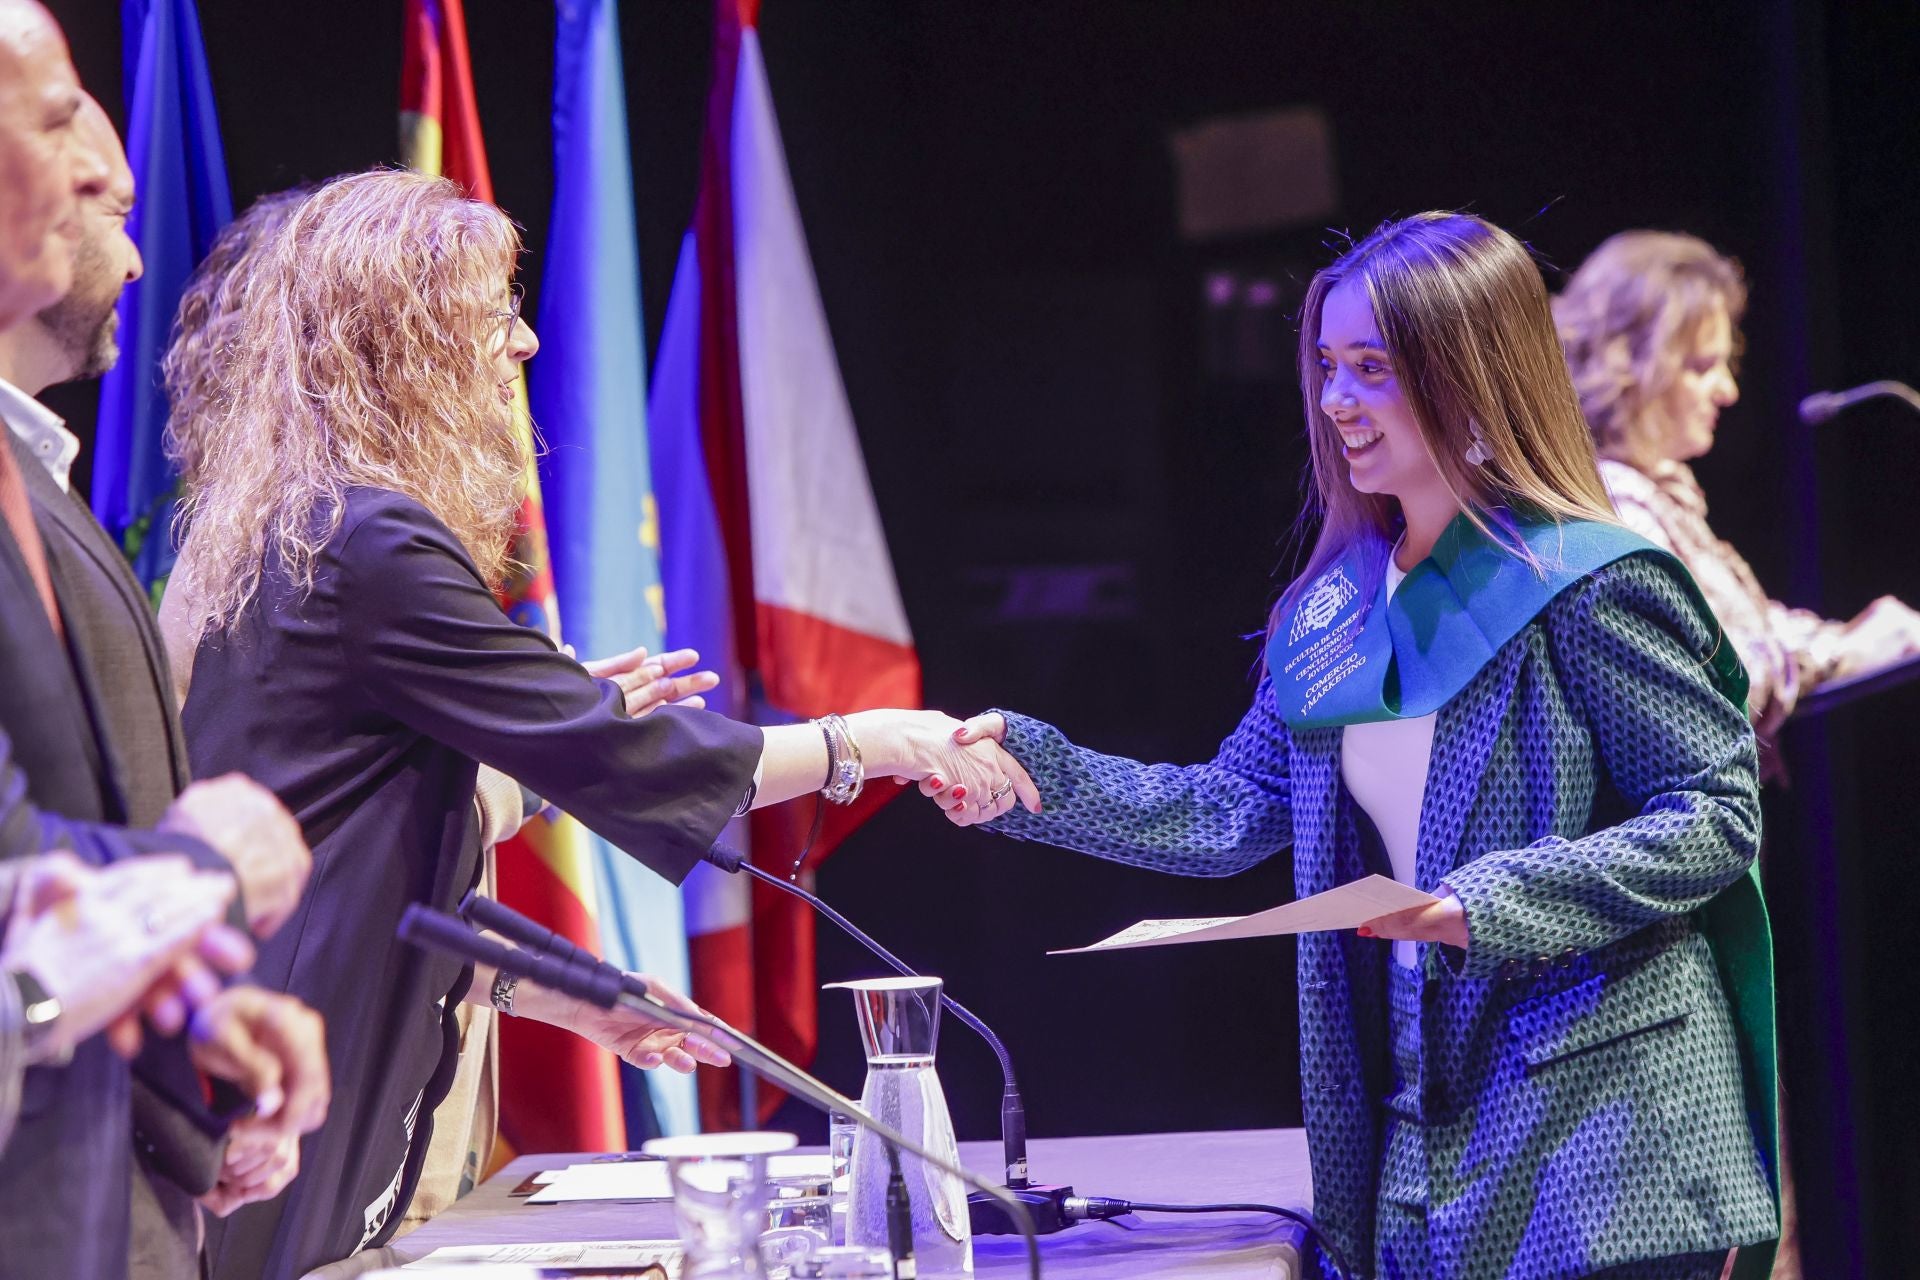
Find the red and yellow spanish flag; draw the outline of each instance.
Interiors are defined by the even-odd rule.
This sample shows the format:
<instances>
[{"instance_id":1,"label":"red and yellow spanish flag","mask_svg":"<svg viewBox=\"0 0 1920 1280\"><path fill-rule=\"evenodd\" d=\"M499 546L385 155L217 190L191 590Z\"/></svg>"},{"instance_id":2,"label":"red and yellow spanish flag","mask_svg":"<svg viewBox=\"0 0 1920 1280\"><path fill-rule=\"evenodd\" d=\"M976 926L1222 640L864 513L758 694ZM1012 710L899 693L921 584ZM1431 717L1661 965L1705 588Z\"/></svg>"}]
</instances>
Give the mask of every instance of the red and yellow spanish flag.
<instances>
[{"instance_id":1,"label":"red and yellow spanish flag","mask_svg":"<svg viewBox=\"0 0 1920 1280\"><path fill-rule=\"evenodd\" d=\"M624 1150L627 1142L614 1057L569 1032L527 1020L501 1019L500 1136L492 1164L496 1167L520 1152ZM493 201L493 192L476 105L462 0L407 0L400 123L403 163L419 171L445 175L480 200ZM498 892L502 901L591 951L598 947L592 856L587 832L569 817L537 818L497 851ZM502 590L500 603L515 620L561 638L523 378L517 400L526 466L526 493L512 559L523 568Z\"/></svg>"}]
</instances>

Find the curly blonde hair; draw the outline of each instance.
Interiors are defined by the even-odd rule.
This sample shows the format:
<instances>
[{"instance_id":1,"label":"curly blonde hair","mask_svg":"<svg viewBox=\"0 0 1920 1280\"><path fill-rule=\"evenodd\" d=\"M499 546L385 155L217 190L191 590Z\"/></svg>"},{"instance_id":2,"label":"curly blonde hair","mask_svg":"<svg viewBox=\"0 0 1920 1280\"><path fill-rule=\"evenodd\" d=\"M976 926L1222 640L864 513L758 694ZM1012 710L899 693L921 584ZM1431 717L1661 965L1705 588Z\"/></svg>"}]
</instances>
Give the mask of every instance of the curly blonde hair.
<instances>
[{"instance_id":1,"label":"curly blonde hair","mask_svg":"<svg viewBox=\"0 0 1920 1280\"><path fill-rule=\"evenodd\" d=\"M1734 329L1735 351L1739 351L1739 326L1748 294L1741 265L1691 235L1647 230L1620 232L1603 242L1576 271L1554 303L1554 314L1573 382L1598 453L1644 469L1659 460L1666 429L1658 407L1680 375L1696 334L1717 308L1723 306Z\"/></svg>"},{"instance_id":2,"label":"curly blonde hair","mask_svg":"<svg viewBox=\"0 0 1920 1280\"><path fill-rule=\"evenodd\" d=\"M192 487L205 472L203 425L218 415L225 403L229 372L237 350L234 337L244 302L259 278L257 262L297 207L313 194L313 186L301 186L261 196L218 234L185 286L171 328L169 345L162 358L161 373L170 411L164 434L167 455L186 486Z\"/></svg>"},{"instance_id":3,"label":"curly blonde hair","mask_svg":"<svg viewBox=\"0 0 1920 1280\"><path fill-rule=\"evenodd\" d=\"M232 628L258 592L269 552L299 595L312 590L315 558L339 527L348 487L377 486L415 498L453 531L491 584L503 577L522 492L526 458L493 366L504 296L520 247L517 230L496 207L468 199L449 181L404 171L377 170L333 179L292 208L280 230L259 242L242 279L215 287L198 331L185 313L167 365L183 391L170 424L173 455L183 471L180 538L194 565L190 620L191 640Z\"/></svg>"}]
</instances>

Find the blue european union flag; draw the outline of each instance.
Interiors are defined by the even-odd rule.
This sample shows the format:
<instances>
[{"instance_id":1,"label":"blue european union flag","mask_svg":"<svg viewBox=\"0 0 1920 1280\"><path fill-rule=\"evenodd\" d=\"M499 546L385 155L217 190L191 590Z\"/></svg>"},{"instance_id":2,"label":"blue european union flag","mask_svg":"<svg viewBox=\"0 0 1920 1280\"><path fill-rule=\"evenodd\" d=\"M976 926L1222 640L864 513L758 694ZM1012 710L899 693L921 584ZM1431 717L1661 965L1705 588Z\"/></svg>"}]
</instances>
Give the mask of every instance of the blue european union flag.
<instances>
[{"instance_id":1,"label":"blue european union flag","mask_svg":"<svg viewBox=\"0 0 1920 1280\"><path fill-rule=\"evenodd\" d=\"M158 374L182 289L218 233L232 217L232 204L220 135L194 0L123 0L125 82L130 86L127 143L138 198L127 226L144 259L144 276L125 290L118 305L120 360L103 381L91 492L94 511L121 544L142 581L153 587L165 578L175 558L170 526L177 483L161 449L168 408Z\"/></svg>"}]
</instances>

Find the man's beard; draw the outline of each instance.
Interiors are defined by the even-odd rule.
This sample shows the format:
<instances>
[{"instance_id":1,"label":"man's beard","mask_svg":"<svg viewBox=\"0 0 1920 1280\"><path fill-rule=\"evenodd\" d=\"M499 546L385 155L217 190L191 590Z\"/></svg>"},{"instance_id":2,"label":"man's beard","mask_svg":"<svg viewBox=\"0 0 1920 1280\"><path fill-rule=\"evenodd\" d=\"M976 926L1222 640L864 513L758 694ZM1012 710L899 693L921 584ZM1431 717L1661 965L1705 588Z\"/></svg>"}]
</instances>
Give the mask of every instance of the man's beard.
<instances>
[{"instance_id":1,"label":"man's beard","mask_svg":"<svg viewBox=\"0 0 1920 1280\"><path fill-rule=\"evenodd\" d=\"M115 286L92 291L87 283L112 275L112 267L95 238L83 237L76 251L73 273L75 284L65 297L38 313L37 320L67 358L68 369L64 381L98 378L113 367L118 358L116 306L121 289Z\"/></svg>"},{"instance_id":2,"label":"man's beard","mask_svg":"<svg viewBox=\"0 0 1920 1280\"><path fill-rule=\"evenodd\" d=\"M80 299L70 295L39 313L38 320L69 360L70 371L64 380L73 381L97 378L112 368L118 359L117 316L111 302L103 311L100 302Z\"/></svg>"}]
</instances>

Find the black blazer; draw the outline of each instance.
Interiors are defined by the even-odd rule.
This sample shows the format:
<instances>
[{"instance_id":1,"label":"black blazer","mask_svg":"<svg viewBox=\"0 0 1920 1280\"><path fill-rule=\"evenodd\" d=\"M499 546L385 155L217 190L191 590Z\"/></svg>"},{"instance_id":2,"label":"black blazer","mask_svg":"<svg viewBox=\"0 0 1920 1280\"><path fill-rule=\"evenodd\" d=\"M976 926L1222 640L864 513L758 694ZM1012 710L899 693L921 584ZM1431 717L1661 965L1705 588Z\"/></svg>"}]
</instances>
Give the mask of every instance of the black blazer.
<instances>
[{"instance_id":1,"label":"black blazer","mask_svg":"<svg viewBox=\"0 0 1920 1280\"><path fill-rule=\"evenodd\" d=\"M79 495L63 490L22 441L8 433L47 556L72 660L70 665L86 708L102 770L104 792L113 798L116 819L143 828L159 822L188 777L188 762L164 646L148 596L116 545ZM192 1270L200 1235L193 1197L211 1188L220 1168L224 1123L202 1104L202 1087L181 1046L155 1039L135 1062L132 1098L137 1177L145 1177L149 1186L136 1189L132 1226L133 1274L180 1275ZM242 1102L236 1091L223 1088L218 1100L223 1112ZM244 926L244 908L236 903L234 924Z\"/></svg>"},{"instance_id":2,"label":"black blazer","mask_svg":"<svg viewBox=\"0 0 1920 1280\"><path fill-rule=\"evenodd\" d=\"M62 1276L115 1280L127 1274L133 1142L129 1067L96 1036L64 1068L30 1070L23 1085L20 1123L0 1165L0 1278ZM35 851L36 842L18 834L37 822L43 847L65 845L93 864L148 852L182 852L203 866L226 866L216 853L196 840L111 829L125 820L126 807L117 761L82 690L84 662L65 651L52 629L10 528L0 520L0 734L5 734L23 794L14 799L12 836L0 846L0 857ZM175 1084L192 1077L177 1046L152 1049L147 1060L158 1078ZM191 1152L204 1167L217 1168L217 1149L203 1130Z\"/></svg>"},{"instance_id":3,"label":"black blazer","mask_svg":"<svg viewBox=\"0 0 1920 1280\"><path fill-rule=\"evenodd\" d=\"M452 909L478 877L478 846L471 829L477 760L519 779L673 882L687 874L742 801L761 751L761 732L709 712L664 708L636 721L626 717L621 693L503 614L459 540L419 503L386 489L349 489L315 569L311 592L298 594L270 551L258 597L231 629L200 644L184 718L195 776L241 768L275 790L302 823L316 859L308 892L296 915L261 949L255 977L299 996L326 1017L335 1098L326 1124L303 1141L301 1174L283 1196L210 1225L209 1249L222 1280L292 1277L390 1237L410 1196L453 1065L453 1010L471 970L397 941L394 930L409 902Z\"/></svg>"},{"instance_id":4,"label":"black blazer","mask_svg":"<svg viewBox=\"0 0 1920 1280\"><path fill-rule=\"evenodd\" d=\"M106 760L128 822L142 828L156 823L191 776L168 661L151 599L119 547L78 493L64 491L16 437L11 442L22 469L34 515L46 550L71 649L81 657L76 670L106 749Z\"/></svg>"}]
</instances>

